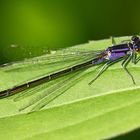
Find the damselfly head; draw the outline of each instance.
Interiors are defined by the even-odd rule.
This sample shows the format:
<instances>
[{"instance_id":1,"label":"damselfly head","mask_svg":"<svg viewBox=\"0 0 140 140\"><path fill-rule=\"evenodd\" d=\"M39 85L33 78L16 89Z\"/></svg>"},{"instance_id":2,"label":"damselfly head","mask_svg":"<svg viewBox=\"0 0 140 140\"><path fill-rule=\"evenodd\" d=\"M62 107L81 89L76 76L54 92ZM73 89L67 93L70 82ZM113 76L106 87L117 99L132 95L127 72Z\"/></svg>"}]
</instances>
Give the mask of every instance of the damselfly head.
<instances>
[{"instance_id":1,"label":"damselfly head","mask_svg":"<svg viewBox=\"0 0 140 140\"><path fill-rule=\"evenodd\" d=\"M131 40L133 44L137 44L140 40L138 36L132 36Z\"/></svg>"},{"instance_id":2,"label":"damselfly head","mask_svg":"<svg viewBox=\"0 0 140 140\"><path fill-rule=\"evenodd\" d=\"M131 41L132 41L133 49L134 49L138 52L140 53L140 41L139 37L135 36L132 36Z\"/></svg>"}]
</instances>

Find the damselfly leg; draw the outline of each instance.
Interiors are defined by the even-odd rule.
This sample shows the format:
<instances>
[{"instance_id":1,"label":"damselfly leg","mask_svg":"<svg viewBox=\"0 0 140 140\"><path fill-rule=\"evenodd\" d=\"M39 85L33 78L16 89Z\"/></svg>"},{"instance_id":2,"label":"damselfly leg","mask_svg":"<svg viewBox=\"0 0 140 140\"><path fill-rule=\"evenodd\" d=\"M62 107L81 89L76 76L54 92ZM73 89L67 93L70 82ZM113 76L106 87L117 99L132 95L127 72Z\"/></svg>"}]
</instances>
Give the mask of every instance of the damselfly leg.
<instances>
[{"instance_id":1,"label":"damselfly leg","mask_svg":"<svg viewBox=\"0 0 140 140\"><path fill-rule=\"evenodd\" d=\"M132 63L136 64L134 63L136 63L137 55L135 51L132 51Z\"/></svg>"},{"instance_id":2,"label":"damselfly leg","mask_svg":"<svg viewBox=\"0 0 140 140\"><path fill-rule=\"evenodd\" d=\"M137 64L140 60L140 56L138 57L137 58L137 53L136 52L133 54L132 63Z\"/></svg>"},{"instance_id":3,"label":"damselfly leg","mask_svg":"<svg viewBox=\"0 0 140 140\"><path fill-rule=\"evenodd\" d=\"M109 61L105 64L103 66L96 76L89 84L90 86L94 81L95 83L95 79L96 81L99 77L100 76L105 72L108 68L109 67L114 64L122 60L123 59L125 58L120 57L122 58L118 58L118 59L112 61L112 60Z\"/></svg>"},{"instance_id":4,"label":"damselfly leg","mask_svg":"<svg viewBox=\"0 0 140 140\"><path fill-rule=\"evenodd\" d=\"M136 60L135 64L137 64L140 60L140 55Z\"/></svg>"},{"instance_id":5,"label":"damselfly leg","mask_svg":"<svg viewBox=\"0 0 140 140\"><path fill-rule=\"evenodd\" d=\"M122 66L123 68L130 77L132 80L134 85L135 83L136 85L134 78L127 68L127 66L130 62L132 58L133 55L131 54L127 56L122 63Z\"/></svg>"}]
</instances>

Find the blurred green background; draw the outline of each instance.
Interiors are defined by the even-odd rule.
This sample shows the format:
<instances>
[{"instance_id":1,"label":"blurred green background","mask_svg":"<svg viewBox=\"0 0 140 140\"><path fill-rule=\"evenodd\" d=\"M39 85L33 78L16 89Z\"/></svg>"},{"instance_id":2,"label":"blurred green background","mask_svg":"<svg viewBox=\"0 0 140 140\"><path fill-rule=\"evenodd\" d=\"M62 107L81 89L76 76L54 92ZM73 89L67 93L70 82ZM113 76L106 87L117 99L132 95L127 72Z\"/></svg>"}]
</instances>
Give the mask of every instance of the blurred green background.
<instances>
[{"instance_id":1,"label":"blurred green background","mask_svg":"<svg viewBox=\"0 0 140 140\"><path fill-rule=\"evenodd\" d=\"M59 0L12 0L13 1L7 0L0 1L0 64L8 62L17 60L21 60L25 58L36 56L46 53L48 49L55 49L67 47L74 45L84 43L93 40L107 38L111 36L123 36L137 34L140 32L140 20L139 16L140 10L140 1L136 0L131 1L119 0L77 0L73 1Z\"/></svg>"},{"instance_id":2,"label":"blurred green background","mask_svg":"<svg viewBox=\"0 0 140 140\"><path fill-rule=\"evenodd\" d=\"M111 36L125 36L130 35L139 34L140 30L140 1L138 0L129 1L123 0L77 0L73 1L61 0L12 0L1 0L0 3L0 64L1 64L17 60L22 60L26 58L37 56L47 53L47 49L57 49L66 47L87 42L90 40L102 39L107 38ZM134 138L140 131L133 131L135 132L125 136L117 138L118 139Z\"/></svg>"}]
</instances>

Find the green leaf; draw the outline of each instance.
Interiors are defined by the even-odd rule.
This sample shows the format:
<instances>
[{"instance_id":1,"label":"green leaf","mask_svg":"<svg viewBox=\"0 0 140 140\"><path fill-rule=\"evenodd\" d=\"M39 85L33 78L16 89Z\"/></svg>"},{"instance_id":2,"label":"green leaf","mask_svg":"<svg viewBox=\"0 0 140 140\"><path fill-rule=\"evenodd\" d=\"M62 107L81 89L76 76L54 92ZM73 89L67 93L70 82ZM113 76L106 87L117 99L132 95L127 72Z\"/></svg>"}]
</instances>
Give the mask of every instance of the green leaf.
<instances>
[{"instance_id":1,"label":"green leaf","mask_svg":"<svg viewBox=\"0 0 140 140\"><path fill-rule=\"evenodd\" d=\"M3 139L48 139L52 140L67 139L75 140L82 139L80 140L91 139L107 139L133 130L140 127L140 75L139 77L140 64L135 65L131 64L128 67L137 82L134 86L131 80L121 67L121 63L117 63L109 68L98 80L90 86L88 84L96 75L100 66L92 67L66 75L54 80L35 87L6 98L0 100L0 138ZM1 91L27 82L44 76L86 61L93 57L92 51L95 50L105 49L107 46L111 46L111 39L105 39L107 40L95 41L90 41L89 43L72 47L66 49L55 51L47 55L15 63L6 67L0 68L1 79L0 82L1 87L0 88ZM129 39L131 37L122 37L120 38L115 38L116 42L119 43L123 40Z\"/></svg>"}]
</instances>

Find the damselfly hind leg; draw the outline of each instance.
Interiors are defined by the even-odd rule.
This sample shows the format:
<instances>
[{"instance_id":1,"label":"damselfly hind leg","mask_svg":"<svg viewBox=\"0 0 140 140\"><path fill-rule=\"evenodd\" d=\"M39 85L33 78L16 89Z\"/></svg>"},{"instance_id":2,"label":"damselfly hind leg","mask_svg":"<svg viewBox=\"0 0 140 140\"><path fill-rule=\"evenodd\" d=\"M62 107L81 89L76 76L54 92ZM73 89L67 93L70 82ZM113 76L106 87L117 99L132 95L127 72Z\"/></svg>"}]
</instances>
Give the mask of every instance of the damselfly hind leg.
<instances>
[{"instance_id":1,"label":"damselfly hind leg","mask_svg":"<svg viewBox=\"0 0 140 140\"><path fill-rule=\"evenodd\" d=\"M133 84L137 84L136 83L133 76L132 75L129 71L128 72L127 66L130 62L132 58L132 55L129 55L129 57L128 55L122 63L122 66L128 75L129 75L133 82Z\"/></svg>"},{"instance_id":2,"label":"damselfly hind leg","mask_svg":"<svg viewBox=\"0 0 140 140\"><path fill-rule=\"evenodd\" d=\"M89 84L90 86L94 81L95 83L95 79L96 81L101 75L101 73L102 75L104 71L105 72L108 68L109 67L114 64L122 60L124 58L118 58L118 59L111 61L109 61L105 64L103 66L96 76Z\"/></svg>"}]
</instances>

